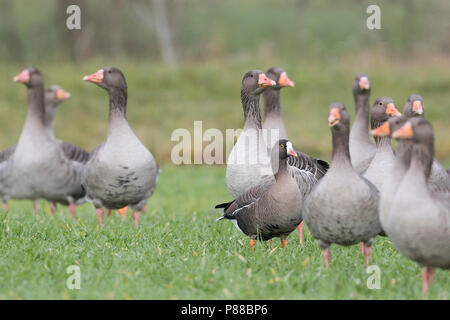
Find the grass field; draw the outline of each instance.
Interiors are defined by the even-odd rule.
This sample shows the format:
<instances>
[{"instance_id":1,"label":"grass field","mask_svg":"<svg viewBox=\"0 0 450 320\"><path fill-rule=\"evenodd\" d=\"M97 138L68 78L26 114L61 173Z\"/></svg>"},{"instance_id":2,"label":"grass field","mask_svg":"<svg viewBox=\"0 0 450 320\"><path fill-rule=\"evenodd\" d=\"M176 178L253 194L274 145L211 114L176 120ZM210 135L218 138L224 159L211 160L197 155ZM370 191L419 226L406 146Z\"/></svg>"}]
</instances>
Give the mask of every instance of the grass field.
<instances>
[{"instance_id":1,"label":"grass field","mask_svg":"<svg viewBox=\"0 0 450 320\"><path fill-rule=\"evenodd\" d=\"M48 205L41 201L41 209L35 214L29 201L11 201L9 211L0 213L0 299L253 299L450 299L450 278L448 272L437 270L433 285L427 295L422 295L420 269L416 264L401 256L387 238L377 238L373 246L371 262L381 268L381 290L369 290L365 284L370 275L365 272L364 261L358 245L346 248L333 246L330 270L325 269L320 250L312 236L306 230L304 247L299 247L297 231L289 236L287 249L282 249L277 240L271 245L258 243L253 253L249 247L248 238L242 236L229 221L215 222L220 213L212 209L216 203L230 199L224 180L225 167L190 166L180 167L166 165L162 169L156 192L149 201L147 214L141 218L139 227L135 230L130 214L125 221L115 214L105 221L103 228L98 228L95 211L90 203L79 207L76 218L70 218L67 208L61 206L54 216L48 214ZM81 290L70 290L66 288L67 268L71 265L79 265L81 274Z\"/></svg>"}]
</instances>

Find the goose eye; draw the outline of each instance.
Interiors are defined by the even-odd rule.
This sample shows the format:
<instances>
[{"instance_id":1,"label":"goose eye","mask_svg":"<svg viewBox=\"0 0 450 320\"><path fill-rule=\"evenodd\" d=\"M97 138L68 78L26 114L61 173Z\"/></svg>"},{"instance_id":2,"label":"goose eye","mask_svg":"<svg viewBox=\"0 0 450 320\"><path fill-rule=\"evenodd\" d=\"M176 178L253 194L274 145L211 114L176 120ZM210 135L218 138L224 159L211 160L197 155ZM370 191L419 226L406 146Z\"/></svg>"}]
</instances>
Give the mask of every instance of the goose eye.
<instances>
[{"instance_id":1,"label":"goose eye","mask_svg":"<svg viewBox=\"0 0 450 320\"><path fill-rule=\"evenodd\" d=\"M284 148L285 147L284 144L281 144L281 148Z\"/></svg>"}]
</instances>

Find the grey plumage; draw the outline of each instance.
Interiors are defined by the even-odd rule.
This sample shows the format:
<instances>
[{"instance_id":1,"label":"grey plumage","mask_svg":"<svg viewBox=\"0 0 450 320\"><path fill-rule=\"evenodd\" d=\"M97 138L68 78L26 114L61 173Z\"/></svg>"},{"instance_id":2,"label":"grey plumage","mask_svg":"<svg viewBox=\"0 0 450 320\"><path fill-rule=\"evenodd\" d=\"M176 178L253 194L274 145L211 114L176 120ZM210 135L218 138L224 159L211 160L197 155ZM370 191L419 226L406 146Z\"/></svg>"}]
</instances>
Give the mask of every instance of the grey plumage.
<instances>
[{"instance_id":1,"label":"grey plumage","mask_svg":"<svg viewBox=\"0 0 450 320\"><path fill-rule=\"evenodd\" d=\"M130 127L126 119L127 95L127 87L125 77L119 69L112 67L105 67L92 76L101 74L101 80L93 80L87 76L83 79L93 82L108 91L109 97L109 120L107 140L94 149L89 160L86 165L86 171L83 177L83 185L86 190L87 197L99 210L102 206L111 209L118 209L130 205L135 212L140 212L154 191L159 170L154 158L148 149L138 139ZM102 221L99 216L99 224Z\"/></svg>"},{"instance_id":2,"label":"grey plumage","mask_svg":"<svg viewBox=\"0 0 450 320\"><path fill-rule=\"evenodd\" d=\"M352 88L353 95L355 103L355 112L356 110L355 119L350 134L349 147L352 165L358 173L364 172L369 166L376 153L376 147L374 142L370 140L368 132L369 122L370 107L369 103L371 88L368 76L365 74L358 74L355 78Z\"/></svg>"},{"instance_id":3,"label":"grey plumage","mask_svg":"<svg viewBox=\"0 0 450 320\"><path fill-rule=\"evenodd\" d=\"M306 197L303 209L303 218L313 235L318 241L324 252L328 252L329 246L333 243L349 246L363 241L368 248L372 243L373 239L381 230L378 215L379 192L374 185L355 171L350 162L349 145L350 118L343 104L331 104L329 121L332 128L333 154L331 166L327 173L313 188L310 194ZM366 263L369 257L366 255ZM326 257L327 266L328 261Z\"/></svg>"}]
</instances>

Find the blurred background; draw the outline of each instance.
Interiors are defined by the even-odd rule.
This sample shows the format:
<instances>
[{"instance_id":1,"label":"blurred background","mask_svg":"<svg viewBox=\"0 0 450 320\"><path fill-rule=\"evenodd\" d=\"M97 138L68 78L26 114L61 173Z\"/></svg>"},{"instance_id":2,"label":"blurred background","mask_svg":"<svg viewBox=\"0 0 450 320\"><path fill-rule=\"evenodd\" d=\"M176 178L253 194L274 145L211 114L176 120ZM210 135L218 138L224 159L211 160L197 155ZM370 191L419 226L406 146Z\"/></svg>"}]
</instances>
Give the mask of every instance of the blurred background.
<instances>
[{"instance_id":1,"label":"blurred background","mask_svg":"<svg viewBox=\"0 0 450 320\"><path fill-rule=\"evenodd\" d=\"M364 72L369 75L372 86L371 103L378 96L391 96L401 112L408 95L415 93L423 95L427 118L432 121L436 134L436 157L450 167L450 2L446 0L361 1L357 0L336 1L330 0L288 0L282 1L260 0L237 1L203 0L115 0L93 1L58 0L14 1L0 0L0 149L17 142L25 119L27 102L25 88L11 81L24 67L35 66L42 71L47 85L58 84L73 94L72 98L61 105L56 115L55 132L57 137L91 150L106 137L108 99L104 91L81 80L83 75L92 73L107 65L117 66L125 73L129 88L128 119L136 134L150 149L161 164L170 163L170 151L176 143L169 140L175 128L185 128L193 132L193 120L203 120L203 128L241 128L244 121L240 99L241 76L250 69L266 70L274 66L283 67L297 86L282 91L282 104L285 120L290 138L302 151L330 161L331 139L327 121L328 105L333 102L344 102L353 115L354 107L351 87L355 74ZM81 30L67 30L66 25L66 9L72 3L81 7ZM381 30L369 30L366 26L366 7L377 3L381 9Z\"/></svg>"}]
</instances>

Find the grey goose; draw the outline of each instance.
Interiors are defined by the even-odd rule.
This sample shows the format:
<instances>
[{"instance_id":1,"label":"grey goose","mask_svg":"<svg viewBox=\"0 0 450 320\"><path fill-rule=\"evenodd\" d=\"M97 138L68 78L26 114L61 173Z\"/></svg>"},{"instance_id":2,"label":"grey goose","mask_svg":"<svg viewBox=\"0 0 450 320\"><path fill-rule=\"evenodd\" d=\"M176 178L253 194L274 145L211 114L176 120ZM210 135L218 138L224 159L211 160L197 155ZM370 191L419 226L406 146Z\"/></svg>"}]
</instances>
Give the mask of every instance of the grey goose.
<instances>
[{"instance_id":1,"label":"grey goose","mask_svg":"<svg viewBox=\"0 0 450 320\"><path fill-rule=\"evenodd\" d=\"M425 117L425 110L422 97L416 94L411 94L408 98L406 103L404 107L404 112L405 116L409 118L416 117ZM430 175L429 179L429 183L433 185L442 186L450 186L450 178L449 174L446 169L442 166L436 158L434 158Z\"/></svg>"},{"instance_id":2,"label":"grey goose","mask_svg":"<svg viewBox=\"0 0 450 320\"><path fill-rule=\"evenodd\" d=\"M355 105L355 120L351 129L349 146L352 165L358 173L364 172L369 166L371 161L375 155L376 151L376 147L373 141L369 137L369 125L370 101L369 103L371 88L369 79L366 74L360 74L355 77L352 88Z\"/></svg>"},{"instance_id":3,"label":"grey goose","mask_svg":"<svg viewBox=\"0 0 450 320\"><path fill-rule=\"evenodd\" d=\"M408 168L398 188L389 214L381 216L381 223L394 244L401 253L422 266L423 292L427 291L434 274L434 268L450 269L450 186L430 186L428 179L431 171L434 154L434 136L431 124L425 118L417 117L408 120L403 126L392 133L392 137L396 139L405 139L412 142L412 147L409 158L400 156L405 161L404 165Z\"/></svg>"},{"instance_id":4,"label":"grey goose","mask_svg":"<svg viewBox=\"0 0 450 320\"><path fill-rule=\"evenodd\" d=\"M3 200L13 199L29 199L33 200L44 198L51 202L59 202L67 204L73 213L75 206L75 201L84 197L84 192L81 187L81 176L84 168L81 163L68 159L58 143L48 132L45 125L44 82L40 71L35 68L27 68L15 77L14 81L25 84L28 92L28 111L26 120L18 143L11 155L4 161L0 163L0 190Z\"/></svg>"},{"instance_id":5,"label":"grey goose","mask_svg":"<svg viewBox=\"0 0 450 320\"><path fill-rule=\"evenodd\" d=\"M227 187L233 198L237 198L253 187L263 184L268 184L273 182L273 176L270 165L270 152L263 138L259 105L260 94L268 87L276 84L274 80L269 79L262 71L257 70L253 70L248 72L243 76L241 88L241 100L244 113L244 127L242 132L227 159L226 180Z\"/></svg>"},{"instance_id":6,"label":"grey goose","mask_svg":"<svg viewBox=\"0 0 450 320\"><path fill-rule=\"evenodd\" d=\"M231 202L216 206L216 208L224 208L224 214L217 221L224 219L231 220L239 231L250 237L250 244L252 248L255 244L257 240L270 240L274 237L279 237L284 248L286 245L286 237L294 230L295 230L302 219L301 215L302 197L296 183L288 171L287 166L287 160L289 156L297 156L290 142L282 138L273 148L271 154L271 163L276 182L253 187Z\"/></svg>"},{"instance_id":7,"label":"grey goose","mask_svg":"<svg viewBox=\"0 0 450 320\"><path fill-rule=\"evenodd\" d=\"M44 98L45 111L44 126L49 135L54 138L54 119L56 110L60 103L70 98L70 93L64 90L59 85L53 85L45 89ZM86 163L89 157L89 153L86 151L70 143L61 140L57 140L65 155L68 159L83 163ZM18 145L14 145L5 149L0 152L0 163L8 159L14 152L17 146ZM7 201L3 200L3 211L7 210ZM53 212L55 208L55 203L51 203L51 211ZM68 207L74 215L75 206ZM38 206L37 200L35 200L34 209L37 210ZM77 199L79 204L81 199Z\"/></svg>"},{"instance_id":8,"label":"grey goose","mask_svg":"<svg viewBox=\"0 0 450 320\"><path fill-rule=\"evenodd\" d=\"M382 137L375 137L376 148L376 152L368 168L363 174L370 181L380 190L381 190L383 184L386 176L390 171L394 163L395 157L391 144L391 140L389 136L384 136ZM392 116L399 116L400 112L395 107L393 100L387 97L382 97L376 99L373 105L371 115L371 130L375 129L380 126Z\"/></svg>"},{"instance_id":9,"label":"grey goose","mask_svg":"<svg viewBox=\"0 0 450 320\"><path fill-rule=\"evenodd\" d=\"M130 205L136 227L138 223L139 214L145 205L148 199L154 192L159 171L158 165L150 151L144 146L131 129L126 118L128 92L125 78L122 72L114 67L105 67L92 74L85 76L83 80L93 83L106 90L109 96L109 118L107 139L92 151L90 159L86 164L86 170L83 179L83 186L86 191L87 200L92 201L97 211L98 221L102 226L103 212L103 207L110 209L120 209Z\"/></svg>"},{"instance_id":10,"label":"grey goose","mask_svg":"<svg viewBox=\"0 0 450 320\"><path fill-rule=\"evenodd\" d=\"M365 244L364 252L367 266L369 264L371 245L375 236L381 231L378 215L378 209L379 193L376 187L369 181L358 173L353 167L350 160L349 147L350 117L344 105L340 103L334 103L330 105L328 121L331 128L333 149L332 154L332 162L327 173L313 188L310 194L306 197L303 208L303 218L313 236L318 240L318 244L322 249L326 267L328 268L330 256L329 248L332 243L347 246L361 242Z\"/></svg>"},{"instance_id":11,"label":"grey goose","mask_svg":"<svg viewBox=\"0 0 450 320\"><path fill-rule=\"evenodd\" d=\"M271 137L275 144L280 139L288 139L287 134L282 116L281 105L281 89L287 87L294 87L294 83L287 75L285 70L279 67L274 67L269 69L266 73L268 77L276 82L276 86L271 86L266 89L263 94L264 106L264 121L262 126L266 140L266 144L272 148ZM322 160L313 158L301 152L294 146L293 146L298 156L289 158L288 162L290 166L289 170L298 183L304 197L310 190L310 189L318 180L324 176L329 167L328 163ZM299 244L303 246L303 221L298 225L299 239ZM273 134L273 130L277 130ZM277 137L275 141L274 137Z\"/></svg>"}]
</instances>

